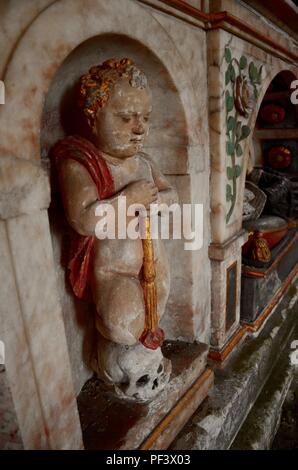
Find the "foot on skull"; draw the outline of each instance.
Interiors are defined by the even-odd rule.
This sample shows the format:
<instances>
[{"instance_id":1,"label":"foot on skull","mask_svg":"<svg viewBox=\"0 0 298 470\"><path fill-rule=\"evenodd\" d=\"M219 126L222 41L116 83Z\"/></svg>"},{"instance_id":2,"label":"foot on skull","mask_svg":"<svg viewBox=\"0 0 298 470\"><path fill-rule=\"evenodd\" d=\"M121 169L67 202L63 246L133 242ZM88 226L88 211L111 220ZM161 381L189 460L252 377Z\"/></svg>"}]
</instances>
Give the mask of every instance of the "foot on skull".
<instances>
[{"instance_id":1,"label":"foot on skull","mask_svg":"<svg viewBox=\"0 0 298 470\"><path fill-rule=\"evenodd\" d=\"M98 363L99 375L107 384L113 384L117 394L122 398L143 402L149 401L155 398L164 388L167 384L169 380L172 368L171 361L163 356L160 347L154 350L146 348L140 343L130 346L121 345L107 340L101 337L98 343Z\"/></svg>"}]
</instances>

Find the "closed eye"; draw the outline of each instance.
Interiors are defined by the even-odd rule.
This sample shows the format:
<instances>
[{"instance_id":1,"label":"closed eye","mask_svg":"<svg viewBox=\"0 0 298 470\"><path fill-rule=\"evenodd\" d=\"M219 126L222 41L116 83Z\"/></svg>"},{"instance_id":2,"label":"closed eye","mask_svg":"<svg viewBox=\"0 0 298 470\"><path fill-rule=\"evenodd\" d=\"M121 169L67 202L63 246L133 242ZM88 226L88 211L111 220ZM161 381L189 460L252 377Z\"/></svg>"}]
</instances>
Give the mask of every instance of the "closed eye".
<instances>
[{"instance_id":1,"label":"closed eye","mask_svg":"<svg viewBox=\"0 0 298 470\"><path fill-rule=\"evenodd\" d=\"M122 121L126 123L129 123L131 121L131 117L127 116L121 116Z\"/></svg>"}]
</instances>

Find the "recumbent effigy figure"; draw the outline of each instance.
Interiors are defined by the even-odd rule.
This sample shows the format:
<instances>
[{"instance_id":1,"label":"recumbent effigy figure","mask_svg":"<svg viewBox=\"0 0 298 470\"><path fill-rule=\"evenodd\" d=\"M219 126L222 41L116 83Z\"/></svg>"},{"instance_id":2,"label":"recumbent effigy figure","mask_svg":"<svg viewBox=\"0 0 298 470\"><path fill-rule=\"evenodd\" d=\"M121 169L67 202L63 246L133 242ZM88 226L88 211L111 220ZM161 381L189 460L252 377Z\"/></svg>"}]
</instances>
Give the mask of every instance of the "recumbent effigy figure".
<instances>
[{"instance_id":1,"label":"recumbent effigy figure","mask_svg":"<svg viewBox=\"0 0 298 470\"><path fill-rule=\"evenodd\" d=\"M110 203L115 210L117 220L119 198L125 196L127 207L134 203L136 212L129 216L125 215L127 224L138 217L138 206L148 209L151 203L164 203L170 205L178 200L176 192L149 157L141 151L149 126L148 121L152 108L150 91L145 74L129 59L109 59L99 66L93 67L81 78L79 104L93 133L94 143L80 136L69 136L56 144L53 153L58 172L64 208L68 222L75 231L73 252L69 263L70 281L75 295L82 299L90 289L96 309L97 351L94 369L104 381L113 385L120 396L143 401L152 399L168 382L171 370L171 362L162 356L161 347L165 334L158 325L159 321L165 310L169 292L170 282L169 266L161 239L150 240L150 220L148 216L143 217L146 233L145 239L117 238L117 227L115 239L97 239L95 232L99 218L96 214L100 205Z\"/></svg>"}]
</instances>

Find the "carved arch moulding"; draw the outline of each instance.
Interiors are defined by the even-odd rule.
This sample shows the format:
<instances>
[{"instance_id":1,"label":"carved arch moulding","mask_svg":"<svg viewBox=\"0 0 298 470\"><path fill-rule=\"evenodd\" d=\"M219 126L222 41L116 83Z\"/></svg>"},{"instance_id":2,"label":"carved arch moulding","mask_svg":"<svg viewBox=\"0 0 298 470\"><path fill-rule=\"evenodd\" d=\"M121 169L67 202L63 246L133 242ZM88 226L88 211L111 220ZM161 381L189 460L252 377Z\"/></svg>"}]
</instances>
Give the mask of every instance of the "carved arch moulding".
<instances>
[{"instance_id":1,"label":"carved arch moulding","mask_svg":"<svg viewBox=\"0 0 298 470\"><path fill-rule=\"evenodd\" d=\"M83 42L96 36L111 34L123 35L139 42L155 54L167 69L178 91L185 112L189 144L196 145L198 141L198 137L195 123L198 121L197 112L191 105L193 101L192 92L193 88L186 72L187 68L184 60L177 50L173 41L155 17L142 6L127 0L122 0L127 4L119 11L117 0L111 0L107 3L103 0L93 0L89 2L78 0L63 0L53 3L39 14L20 39L6 67L4 79L6 86L6 100L5 111L0 109L0 123L3 137L0 147L2 153L9 153L21 158L32 159L40 159L40 144L39 140L40 126L44 100L52 79L60 66L69 54ZM94 11L100 12L100 20L95 16ZM65 23L72 24L71 28L65 29Z\"/></svg>"}]
</instances>

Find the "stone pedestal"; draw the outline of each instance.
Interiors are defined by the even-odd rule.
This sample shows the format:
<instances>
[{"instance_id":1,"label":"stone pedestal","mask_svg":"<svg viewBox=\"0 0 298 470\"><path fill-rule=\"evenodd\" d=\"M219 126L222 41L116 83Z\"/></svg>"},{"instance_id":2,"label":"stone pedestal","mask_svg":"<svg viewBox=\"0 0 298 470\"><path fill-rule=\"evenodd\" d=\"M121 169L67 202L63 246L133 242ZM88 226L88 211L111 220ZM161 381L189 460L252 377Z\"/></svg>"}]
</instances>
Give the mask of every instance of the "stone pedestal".
<instances>
[{"instance_id":1,"label":"stone pedestal","mask_svg":"<svg viewBox=\"0 0 298 470\"><path fill-rule=\"evenodd\" d=\"M212 272L212 295L211 299L212 319L211 349L210 354L210 358L217 361L223 361L231 352L236 345L244 335L246 329L242 329L239 324L240 318L241 273L241 247L247 240L248 235L246 231L242 231L234 237L223 244L212 243L209 248L209 256L211 260Z\"/></svg>"},{"instance_id":2,"label":"stone pedestal","mask_svg":"<svg viewBox=\"0 0 298 470\"><path fill-rule=\"evenodd\" d=\"M200 404L206 397L213 384L213 372L206 365L208 347L204 344L192 344L172 341L166 343L163 348L163 354L172 361L172 375L168 385L151 403L141 403L124 401L115 396L114 392L96 378L90 379L85 385L78 398L78 403L85 448L94 450L113 449L131 450L133 449L154 450L167 448Z\"/></svg>"}]
</instances>

